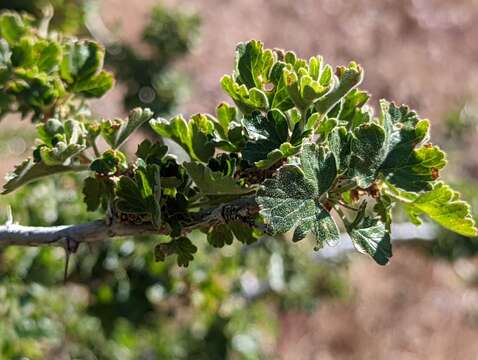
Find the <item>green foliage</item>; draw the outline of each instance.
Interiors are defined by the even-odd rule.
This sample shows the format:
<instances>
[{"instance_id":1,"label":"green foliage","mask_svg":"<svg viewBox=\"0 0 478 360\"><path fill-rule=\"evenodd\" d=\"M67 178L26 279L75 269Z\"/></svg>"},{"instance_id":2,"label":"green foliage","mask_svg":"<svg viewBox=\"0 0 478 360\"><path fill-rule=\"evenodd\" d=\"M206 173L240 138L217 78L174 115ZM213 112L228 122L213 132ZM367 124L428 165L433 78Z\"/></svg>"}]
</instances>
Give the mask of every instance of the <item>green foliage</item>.
<instances>
[{"instance_id":1,"label":"green foliage","mask_svg":"<svg viewBox=\"0 0 478 360\"><path fill-rule=\"evenodd\" d=\"M412 221L417 224L421 223L419 216L423 214L427 216L442 226L464 236L471 237L476 236L476 230L474 221L471 215L470 206L464 201L460 199L460 194L442 182L437 182L430 191L418 194L406 192L398 192L397 200L401 202Z\"/></svg>"},{"instance_id":2,"label":"green foliage","mask_svg":"<svg viewBox=\"0 0 478 360\"><path fill-rule=\"evenodd\" d=\"M56 30L60 31L69 35L74 35L84 31L84 23L86 12L83 0L17 0L13 1L9 0L0 0L0 10L13 10L17 12L25 12L38 19L48 19L50 26ZM53 14L51 14L52 8L53 10Z\"/></svg>"},{"instance_id":3,"label":"green foliage","mask_svg":"<svg viewBox=\"0 0 478 360\"><path fill-rule=\"evenodd\" d=\"M347 229L356 249L360 252L370 255L378 264L383 265L387 264L392 254L392 250L389 230L384 222L376 218L372 218L366 215L365 214L366 203L364 202L352 224L347 225Z\"/></svg>"},{"instance_id":4,"label":"green foliage","mask_svg":"<svg viewBox=\"0 0 478 360\"><path fill-rule=\"evenodd\" d=\"M265 219L270 221L270 225L275 232L283 233L295 227L293 241L302 240L309 232L313 233L320 248L327 243L333 243L339 240L339 231L329 212L320 201L322 196L326 195L335 180L337 173L335 159L332 153L326 153L324 148L311 144L306 144L302 150L300 162L300 167L293 165L284 166L280 169L276 179L266 180L262 189L258 191L257 200L261 208L261 212Z\"/></svg>"},{"instance_id":5,"label":"green foliage","mask_svg":"<svg viewBox=\"0 0 478 360\"><path fill-rule=\"evenodd\" d=\"M87 97L100 97L114 85L112 75L102 69L103 64L104 50L98 44L91 41L82 41L65 39L43 34L38 30L31 26L31 19L11 12L4 12L0 17L0 34L2 38L2 57L0 89L5 97L0 116L10 112L20 112L24 117L31 113L34 121L41 120L45 121L60 114L60 108L69 106L79 99Z\"/></svg>"},{"instance_id":6,"label":"green foliage","mask_svg":"<svg viewBox=\"0 0 478 360\"><path fill-rule=\"evenodd\" d=\"M180 237L167 243L161 243L155 247L155 256L158 261L164 261L166 257L176 253L177 257L177 265L187 267L189 262L193 260L193 254L197 252L197 247L186 237Z\"/></svg>"},{"instance_id":7,"label":"green foliage","mask_svg":"<svg viewBox=\"0 0 478 360\"><path fill-rule=\"evenodd\" d=\"M236 50L236 65L232 75L223 77L221 84L238 108L222 103L216 110L216 115L194 114L188 122L180 115L170 119L152 119L154 113L148 109L134 109L126 120L97 120L88 110L86 98L103 93L113 82L102 68L104 51L93 41L55 40L49 36L41 37L28 21L11 12L2 15L0 23L5 45L3 68L16 67L5 86L11 96L10 104L34 113L32 120L43 120L37 129L39 141L31 160L16 169L5 189L10 191L27 182L53 172L89 170L91 175L84 181L83 192L88 210L104 209L109 222L153 225L167 240L156 246L156 259L165 260L168 255L176 254L179 266L188 266L198 248L189 237L191 230L197 228L207 234L208 242L216 247L232 244L234 237L246 244L256 241L262 230L274 235L292 231L292 241L302 240L310 234L316 241L316 250L341 238L337 220L342 222L358 250L368 254L379 264L385 265L391 256L390 234L391 208L401 202L416 222L422 213L447 228L467 236L477 235L469 207L458 199L458 195L438 180L440 171L446 164L445 153L429 143L429 123L407 107L381 101L381 116L376 118L368 105L369 95L358 87L363 78L363 68L353 62L334 71L320 56L302 60L292 52L265 49L258 40L239 44ZM175 142L185 150L191 161L180 163L162 144L145 141L139 145L135 158L119 149L147 121L156 134ZM29 79L36 79L45 91L30 92ZM101 137L109 147L102 154L97 150L96 141ZM253 200L255 204L242 209L239 200ZM357 212L351 221L343 208ZM367 204L373 201L377 204L367 210Z\"/></svg>"},{"instance_id":8,"label":"green foliage","mask_svg":"<svg viewBox=\"0 0 478 360\"><path fill-rule=\"evenodd\" d=\"M145 123L152 118L153 114L149 109L140 109L138 108L131 111L127 120L124 121L120 119L108 120L103 121L101 125L101 134L109 145L114 149L119 148L131 134Z\"/></svg>"}]
</instances>

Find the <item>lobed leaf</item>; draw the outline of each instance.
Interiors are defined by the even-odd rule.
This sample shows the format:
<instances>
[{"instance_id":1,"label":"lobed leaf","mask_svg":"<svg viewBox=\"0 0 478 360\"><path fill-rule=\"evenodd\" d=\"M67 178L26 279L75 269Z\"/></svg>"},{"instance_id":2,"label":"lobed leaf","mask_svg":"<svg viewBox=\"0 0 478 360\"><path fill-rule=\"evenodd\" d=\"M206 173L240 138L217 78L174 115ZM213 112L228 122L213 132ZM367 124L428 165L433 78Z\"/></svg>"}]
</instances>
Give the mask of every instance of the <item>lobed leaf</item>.
<instances>
[{"instance_id":1,"label":"lobed leaf","mask_svg":"<svg viewBox=\"0 0 478 360\"><path fill-rule=\"evenodd\" d=\"M365 206L362 206L361 210L358 214L353 224L349 226L348 231L355 247L359 252L370 255L379 265L386 265L392 256L392 250L389 230L385 224L381 220L369 217L364 214L365 210Z\"/></svg>"},{"instance_id":2,"label":"lobed leaf","mask_svg":"<svg viewBox=\"0 0 478 360\"><path fill-rule=\"evenodd\" d=\"M72 171L83 171L88 169L86 167L76 166L65 166L61 165L49 166L42 162L35 162L31 159L27 159L14 168L16 169L5 177L7 181L3 186L4 191L1 194L6 194L15 190L21 186L38 179L55 174Z\"/></svg>"},{"instance_id":3,"label":"lobed leaf","mask_svg":"<svg viewBox=\"0 0 478 360\"><path fill-rule=\"evenodd\" d=\"M464 201L460 199L460 194L452 189L451 187L442 182L437 182L430 191L419 193L420 194L401 192L397 198L405 208L415 223L420 223L419 215L425 215L442 226L461 235L471 237L477 236L478 233L471 212L470 206Z\"/></svg>"}]
</instances>

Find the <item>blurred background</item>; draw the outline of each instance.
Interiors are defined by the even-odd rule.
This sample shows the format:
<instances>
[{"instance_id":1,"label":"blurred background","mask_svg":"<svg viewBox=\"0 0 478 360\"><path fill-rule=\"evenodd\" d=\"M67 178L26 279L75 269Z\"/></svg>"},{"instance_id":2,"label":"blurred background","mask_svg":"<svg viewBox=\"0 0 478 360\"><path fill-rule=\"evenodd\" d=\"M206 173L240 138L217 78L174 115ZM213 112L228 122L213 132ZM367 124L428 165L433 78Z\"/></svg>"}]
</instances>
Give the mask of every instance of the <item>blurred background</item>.
<instances>
[{"instance_id":1,"label":"blurred background","mask_svg":"<svg viewBox=\"0 0 478 360\"><path fill-rule=\"evenodd\" d=\"M478 359L478 241L442 231L427 241L407 241L396 247L390 266L380 268L366 256L345 254L319 259L308 244L293 245L280 239L264 239L254 245L212 249L204 240L194 262L186 269L179 269L174 262L155 263L152 253L154 238L120 239L82 248L72 259L68 284L63 284L63 249L0 248L0 359L332 359ZM219 78L233 68L235 43L255 38L264 41L266 47L294 50L302 57L320 54L333 66L357 60L367 71L362 88L371 92L375 106L382 97L412 106L424 118L431 118L433 138L449 155L449 165L443 176L457 188L478 214L478 142L478 2L474 0L295 0L204 0L200 1L114 0L0 0L0 8L27 11L38 17L53 16L51 25L54 29L82 37L94 37L107 47L106 64L117 76L117 88L93 105L99 117L119 117L135 106L151 107L156 114L166 117L174 113L212 112L218 102L227 98L219 87ZM53 225L85 222L100 215L86 212L77 177L64 176L34 183L0 199L0 221L6 220L8 204L12 207L15 222L32 225ZM0 121L0 173L5 174L30 153L35 126L11 116ZM414 227L404 237L413 240ZM397 220L406 218L397 212Z\"/></svg>"}]
</instances>

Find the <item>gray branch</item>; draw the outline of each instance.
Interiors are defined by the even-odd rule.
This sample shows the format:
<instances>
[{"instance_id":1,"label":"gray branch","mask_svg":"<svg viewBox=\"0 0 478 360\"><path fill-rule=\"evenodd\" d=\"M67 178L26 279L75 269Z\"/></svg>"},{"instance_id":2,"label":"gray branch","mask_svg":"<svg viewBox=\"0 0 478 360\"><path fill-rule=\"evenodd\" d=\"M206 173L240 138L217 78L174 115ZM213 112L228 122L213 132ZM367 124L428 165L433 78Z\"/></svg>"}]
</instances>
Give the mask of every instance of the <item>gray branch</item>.
<instances>
[{"instance_id":1,"label":"gray branch","mask_svg":"<svg viewBox=\"0 0 478 360\"><path fill-rule=\"evenodd\" d=\"M79 243L82 242L93 242L115 237L133 235L142 235L159 234L160 232L151 226L118 224L108 226L105 221L101 220L78 225L55 226L49 227L39 227L25 226L14 224L8 224L0 227L0 245L42 246L46 245L65 246L67 241Z\"/></svg>"},{"instance_id":2,"label":"gray branch","mask_svg":"<svg viewBox=\"0 0 478 360\"><path fill-rule=\"evenodd\" d=\"M66 247L70 248L70 244L78 244L82 242L96 242L111 238L124 236L147 235L156 235L168 233L168 229L164 228L160 229L154 228L151 224L137 225L118 223L114 223L110 225L104 220L100 220L78 225L72 225L45 227L39 227L25 226L14 224L11 219L6 225L0 226L0 245L39 246L49 245ZM246 197L227 203L215 208L205 209L192 214L192 218L190 222L183 224L183 233L186 234L195 229L200 228L205 228L228 221L224 215L233 216L246 217L257 212L257 205L252 197Z\"/></svg>"}]
</instances>

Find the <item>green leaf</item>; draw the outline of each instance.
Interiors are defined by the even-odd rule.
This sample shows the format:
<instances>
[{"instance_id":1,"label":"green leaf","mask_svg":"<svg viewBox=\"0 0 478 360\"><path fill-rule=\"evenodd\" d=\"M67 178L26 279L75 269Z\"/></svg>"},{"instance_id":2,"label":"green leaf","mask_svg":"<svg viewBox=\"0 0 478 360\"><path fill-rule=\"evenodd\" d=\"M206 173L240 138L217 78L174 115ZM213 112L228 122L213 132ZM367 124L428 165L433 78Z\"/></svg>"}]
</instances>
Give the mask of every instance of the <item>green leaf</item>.
<instances>
[{"instance_id":1,"label":"green leaf","mask_svg":"<svg viewBox=\"0 0 478 360\"><path fill-rule=\"evenodd\" d=\"M349 167L350 163L351 151L351 139L352 141L351 133L348 132L346 128L342 127L337 127L331 131L328 140L330 149L334 155L337 163L337 168L339 173L345 173Z\"/></svg>"},{"instance_id":2,"label":"green leaf","mask_svg":"<svg viewBox=\"0 0 478 360\"><path fill-rule=\"evenodd\" d=\"M327 244L335 244L340 238L340 234L335 221L327 210L320 205L317 205L314 210L309 212L307 216L302 216L301 220L294 231L293 240L295 242L302 240L310 232L314 234L320 246Z\"/></svg>"},{"instance_id":3,"label":"green leaf","mask_svg":"<svg viewBox=\"0 0 478 360\"><path fill-rule=\"evenodd\" d=\"M180 114L169 121L165 119L160 118L156 119L152 119L149 123L152 129L159 135L163 137L169 138L173 140L181 146L190 156L192 158L196 159L193 152L192 148L191 131L185 119Z\"/></svg>"},{"instance_id":4,"label":"green leaf","mask_svg":"<svg viewBox=\"0 0 478 360\"><path fill-rule=\"evenodd\" d=\"M460 194L452 189L443 182L437 182L430 191L421 193L421 194L401 192L399 197L396 197L403 205L414 222L420 223L418 216L424 214L437 223L446 228L461 235L471 237L477 236L477 230L471 212L470 206L464 201L460 199Z\"/></svg>"},{"instance_id":5,"label":"green leaf","mask_svg":"<svg viewBox=\"0 0 478 360\"><path fill-rule=\"evenodd\" d=\"M84 40L82 41L72 41L65 44L63 60L61 66L61 75L64 80L70 84L74 84L78 82L92 77L98 73L103 66L104 56L104 49L97 43L93 41Z\"/></svg>"},{"instance_id":6,"label":"green leaf","mask_svg":"<svg viewBox=\"0 0 478 360\"><path fill-rule=\"evenodd\" d=\"M214 137L214 122L209 119L206 115L200 114L195 114L188 123L182 116L177 116L169 121L165 119L154 119L149 122L152 129L159 135L165 137L170 138L180 145L187 153L192 160L199 160L206 163L214 154L215 150Z\"/></svg>"},{"instance_id":7,"label":"green leaf","mask_svg":"<svg viewBox=\"0 0 478 360\"><path fill-rule=\"evenodd\" d=\"M252 40L246 43L239 43L236 48L236 81L240 84L244 84L248 88L255 88L262 89L263 83L267 80L271 67L275 60L274 55L271 50L264 50L261 42L256 40Z\"/></svg>"},{"instance_id":8,"label":"green leaf","mask_svg":"<svg viewBox=\"0 0 478 360\"><path fill-rule=\"evenodd\" d=\"M206 162L214 155L215 151L215 145L213 141L214 131L214 125L212 121L208 119L205 115L197 114L192 117L189 124L191 131L191 143L192 149L196 157L201 161Z\"/></svg>"},{"instance_id":9,"label":"green leaf","mask_svg":"<svg viewBox=\"0 0 478 360\"><path fill-rule=\"evenodd\" d=\"M226 75L222 77L221 81L221 85L223 89L227 92L234 102L239 109L246 115L251 115L255 111L266 111L269 107L269 103L268 99L266 95L263 91L256 88L248 89L245 84L240 85L236 82L235 82L231 76Z\"/></svg>"},{"instance_id":10,"label":"green leaf","mask_svg":"<svg viewBox=\"0 0 478 360\"><path fill-rule=\"evenodd\" d=\"M79 81L73 86L72 91L80 94L87 98L91 98L95 97L98 98L103 96L107 92L114 86L114 79L112 74L108 72L103 70L95 76Z\"/></svg>"},{"instance_id":11,"label":"green leaf","mask_svg":"<svg viewBox=\"0 0 478 360\"><path fill-rule=\"evenodd\" d=\"M155 248L155 255L156 261L164 261L166 257L175 254L177 255L177 260L178 266L187 267L190 261L194 260L193 255L197 252L197 248L187 237L180 237L171 241L167 243L162 243L158 244Z\"/></svg>"},{"instance_id":12,"label":"green leaf","mask_svg":"<svg viewBox=\"0 0 478 360\"><path fill-rule=\"evenodd\" d=\"M93 177L89 177L85 179L83 187L84 202L86 203L88 211L94 211L98 209L101 203L102 199L106 194L106 189L103 182Z\"/></svg>"},{"instance_id":13,"label":"green leaf","mask_svg":"<svg viewBox=\"0 0 478 360\"><path fill-rule=\"evenodd\" d=\"M110 120L104 120L101 125L101 133L103 137L112 148L115 149L119 148L127 139L132 133L152 118L153 114L150 109L144 109L136 108L130 112L127 120L125 121L120 119Z\"/></svg>"},{"instance_id":14,"label":"green leaf","mask_svg":"<svg viewBox=\"0 0 478 360\"><path fill-rule=\"evenodd\" d=\"M295 227L293 240L298 241L304 238L308 233L312 233L320 244L336 242L339 238L339 232L333 219L325 208L319 203L319 199L330 189L337 175L337 169L334 154L325 151L324 147L319 147L314 144L305 144L300 155L301 168L294 165L286 165L280 168L276 178L266 180L256 196L256 200L261 209L261 213L266 221L271 227L274 233L283 233Z\"/></svg>"},{"instance_id":15,"label":"green leaf","mask_svg":"<svg viewBox=\"0 0 478 360\"><path fill-rule=\"evenodd\" d=\"M72 144L67 144L63 142L58 142L54 147L50 148L46 146L40 147L39 150L41 159L45 165L51 166L60 165L64 165L66 166L70 164L72 159L71 158L77 155L86 149L86 145Z\"/></svg>"},{"instance_id":16,"label":"green leaf","mask_svg":"<svg viewBox=\"0 0 478 360\"><path fill-rule=\"evenodd\" d=\"M315 150L311 143L305 150L302 160L303 171L295 165L286 165L281 168L276 178L267 180L263 183L263 187L257 192L256 200L261 208L261 212L266 222L271 226L273 233L284 233L295 227L293 241L298 241L304 238L308 233L312 233L320 244L336 242L339 238L339 233L335 222L327 211L317 202L322 190L328 190L334 178L336 163L331 161L329 156L323 156L322 150ZM317 155L319 159L312 159L313 155ZM316 181L318 175L321 182Z\"/></svg>"},{"instance_id":17,"label":"green leaf","mask_svg":"<svg viewBox=\"0 0 478 360\"><path fill-rule=\"evenodd\" d=\"M308 143L310 144L304 144L300 155L301 165L305 178L313 184L315 189L315 193L320 196L326 193L331 187L337 175L337 169L335 157L332 152L327 153L324 147Z\"/></svg>"},{"instance_id":18,"label":"green leaf","mask_svg":"<svg viewBox=\"0 0 478 360\"><path fill-rule=\"evenodd\" d=\"M34 65L38 66L38 70L49 73L56 69L60 64L62 57L62 50L60 44L56 42L43 40L44 41L37 41L35 44L33 49L34 53L33 55Z\"/></svg>"},{"instance_id":19,"label":"green leaf","mask_svg":"<svg viewBox=\"0 0 478 360\"><path fill-rule=\"evenodd\" d=\"M253 228L239 221L232 220L234 221L228 221L227 226L232 232L235 238L239 241L244 244L251 244L255 242L258 238L257 232L255 233Z\"/></svg>"},{"instance_id":20,"label":"green leaf","mask_svg":"<svg viewBox=\"0 0 478 360\"><path fill-rule=\"evenodd\" d=\"M138 146L137 150L135 154L138 158L142 159L146 164L154 164L161 165L161 160L164 158L168 151L168 147L158 142L152 143L148 139L144 139Z\"/></svg>"},{"instance_id":21,"label":"green leaf","mask_svg":"<svg viewBox=\"0 0 478 360\"><path fill-rule=\"evenodd\" d=\"M355 88L348 93L342 100L341 108L338 117L343 125L351 129L354 129L359 126L365 123L370 122L372 115L371 110L364 107L369 100L370 96L366 91L362 91Z\"/></svg>"},{"instance_id":22,"label":"green leaf","mask_svg":"<svg viewBox=\"0 0 478 360\"><path fill-rule=\"evenodd\" d=\"M12 12L6 12L0 15L0 33L1 37L5 39L10 45L14 44L19 41L22 36L26 34L27 28L20 15Z\"/></svg>"},{"instance_id":23,"label":"green leaf","mask_svg":"<svg viewBox=\"0 0 478 360\"><path fill-rule=\"evenodd\" d=\"M15 170L6 176L7 183L3 186L4 190L1 194L6 194L11 192L23 185L46 176L69 171L83 171L88 169L86 167L78 166L65 166L61 165L49 166L40 161L36 163L31 159L27 159L19 165L15 167Z\"/></svg>"},{"instance_id":24,"label":"green leaf","mask_svg":"<svg viewBox=\"0 0 478 360\"><path fill-rule=\"evenodd\" d=\"M288 137L288 126L287 119L283 113L280 110L274 109L268 112L266 117L257 112L253 113L251 117L243 120L250 139L246 144L242 152L244 159L252 163L267 159L270 152L277 149L280 149L281 145L287 141Z\"/></svg>"},{"instance_id":25,"label":"green leaf","mask_svg":"<svg viewBox=\"0 0 478 360\"><path fill-rule=\"evenodd\" d=\"M40 72L35 68L30 69L20 68L15 68L15 79L8 82L5 89L8 94L15 95L18 102L21 108L25 109L25 114L32 110L37 113L42 113L47 110L61 97L66 93L62 83L57 77L49 76L45 72Z\"/></svg>"},{"instance_id":26,"label":"green leaf","mask_svg":"<svg viewBox=\"0 0 478 360\"><path fill-rule=\"evenodd\" d=\"M338 84L334 87L332 91L315 102L316 109L323 117L344 97L361 83L363 79L363 70L357 63L352 62L346 67L339 67L337 71L338 80Z\"/></svg>"},{"instance_id":27,"label":"green leaf","mask_svg":"<svg viewBox=\"0 0 478 360\"><path fill-rule=\"evenodd\" d=\"M103 153L101 157L94 160L90 165L90 170L102 175L110 175L115 174L118 172L123 172L128 169L128 165L126 157L122 152L118 150L109 149Z\"/></svg>"},{"instance_id":28,"label":"green leaf","mask_svg":"<svg viewBox=\"0 0 478 360\"><path fill-rule=\"evenodd\" d=\"M274 64L271 70L271 74L270 75L271 81L274 86L273 90L270 92L272 93L270 97L271 108L278 109L282 111L286 111L293 108L294 104L291 99L288 92L285 76L283 69L287 64L279 61Z\"/></svg>"},{"instance_id":29,"label":"green leaf","mask_svg":"<svg viewBox=\"0 0 478 360\"><path fill-rule=\"evenodd\" d=\"M160 168L154 164L137 168L133 178L126 176L121 176L116 189L116 194L118 198L116 204L121 212L135 214L149 214L151 217L151 221L159 230L161 223L161 208L160 206L161 194Z\"/></svg>"},{"instance_id":30,"label":"green leaf","mask_svg":"<svg viewBox=\"0 0 478 360\"><path fill-rule=\"evenodd\" d=\"M258 161L255 164L258 168L265 169L269 168L275 164L279 161L285 159L289 157L297 154L300 150L302 146L294 146L287 142L281 144L279 149L276 149L268 153L266 159Z\"/></svg>"},{"instance_id":31,"label":"green leaf","mask_svg":"<svg viewBox=\"0 0 478 360\"><path fill-rule=\"evenodd\" d=\"M372 218L364 215L365 209L363 205L361 210L358 214L353 224L348 227L348 232L352 240L355 247L359 252L370 255L379 265L386 265L392 256L392 249L389 231L384 223L378 219Z\"/></svg>"},{"instance_id":32,"label":"green leaf","mask_svg":"<svg viewBox=\"0 0 478 360\"><path fill-rule=\"evenodd\" d=\"M214 172L206 166L200 163L193 162L183 164L190 176L203 195L209 197L224 196L231 197L229 196L235 197L251 193L254 189L242 187L231 177L223 175L221 172Z\"/></svg>"},{"instance_id":33,"label":"green leaf","mask_svg":"<svg viewBox=\"0 0 478 360\"><path fill-rule=\"evenodd\" d=\"M221 129L221 135L224 139L228 139L228 133L230 125L236 121L237 117L237 109L224 102L220 103L216 109L217 119L220 126L218 130Z\"/></svg>"},{"instance_id":34,"label":"green leaf","mask_svg":"<svg viewBox=\"0 0 478 360\"><path fill-rule=\"evenodd\" d=\"M208 234L207 237L208 242L214 247L219 248L223 248L226 244L231 245L233 241L233 235L229 227L225 224L219 224L211 229Z\"/></svg>"},{"instance_id":35,"label":"green leaf","mask_svg":"<svg viewBox=\"0 0 478 360\"><path fill-rule=\"evenodd\" d=\"M388 154L380 170L386 179L395 186L407 191L419 191L431 189L432 182L437 179L440 170L445 167L446 163L445 154L436 146L426 145L417 149L416 147L428 139L429 135L429 124L428 120L419 120L417 114L405 106L396 107L395 104L381 100L382 115L386 136L385 142L388 147Z\"/></svg>"},{"instance_id":36,"label":"green leaf","mask_svg":"<svg viewBox=\"0 0 478 360\"><path fill-rule=\"evenodd\" d=\"M276 178L266 180L257 194L256 199L261 209L261 213L266 221L271 227L274 233L284 233L296 226L305 218L314 217L315 213L316 204L314 199L317 197L316 186L314 183L305 178L304 173L300 168L294 165L285 165L280 169Z\"/></svg>"},{"instance_id":37,"label":"green leaf","mask_svg":"<svg viewBox=\"0 0 478 360\"><path fill-rule=\"evenodd\" d=\"M424 146L418 149L414 149L406 155L397 152L388 157L381 170L387 180L395 186L406 191L416 191L429 190L432 186L432 182L438 178L439 174L439 170L445 167L447 163L444 152L440 150L438 146Z\"/></svg>"},{"instance_id":38,"label":"green leaf","mask_svg":"<svg viewBox=\"0 0 478 360\"><path fill-rule=\"evenodd\" d=\"M0 39L0 84L1 84L8 78L11 68L11 58L12 54L10 48L8 44L4 39Z\"/></svg>"},{"instance_id":39,"label":"green leaf","mask_svg":"<svg viewBox=\"0 0 478 360\"><path fill-rule=\"evenodd\" d=\"M351 141L351 158L350 162L349 175L357 181L357 185L362 188L367 188L376 180L378 171L386 157L387 153L387 149L385 141L385 133L382 127L374 123L364 124L355 129Z\"/></svg>"}]
</instances>

